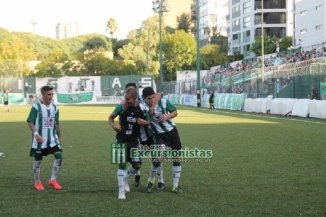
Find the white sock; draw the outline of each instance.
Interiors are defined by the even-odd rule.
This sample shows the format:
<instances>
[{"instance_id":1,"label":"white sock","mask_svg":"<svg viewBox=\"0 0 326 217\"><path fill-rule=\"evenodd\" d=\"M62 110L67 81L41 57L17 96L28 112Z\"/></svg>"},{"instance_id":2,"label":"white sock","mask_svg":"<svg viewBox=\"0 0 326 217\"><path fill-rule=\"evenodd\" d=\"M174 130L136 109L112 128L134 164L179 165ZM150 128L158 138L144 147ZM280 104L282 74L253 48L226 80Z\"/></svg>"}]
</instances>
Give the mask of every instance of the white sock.
<instances>
[{"instance_id":1,"label":"white sock","mask_svg":"<svg viewBox=\"0 0 326 217\"><path fill-rule=\"evenodd\" d=\"M131 176L135 175L136 171L131 165L127 170L125 175L125 179L127 179Z\"/></svg>"},{"instance_id":2,"label":"white sock","mask_svg":"<svg viewBox=\"0 0 326 217\"><path fill-rule=\"evenodd\" d=\"M35 183L40 181L40 176L41 166L40 168L41 164L41 161L34 161L33 165L33 169L34 179Z\"/></svg>"},{"instance_id":3,"label":"white sock","mask_svg":"<svg viewBox=\"0 0 326 217\"><path fill-rule=\"evenodd\" d=\"M160 183L164 183L163 174L163 164L161 163L157 170L157 174L158 182Z\"/></svg>"},{"instance_id":4,"label":"white sock","mask_svg":"<svg viewBox=\"0 0 326 217\"><path fill-rule=\"evenodd\" d=\"M181 174L181 166L173 166L173 188L178 187L179 183L179 181Z\"/></svg>"},{"instance_id":5,"label":"white sock","mask_svg":"<svg viewBox=\"0 0 326 217\"><path fill-rule=\"evenodd\" d=\"M155 180L155 179L157 172L158 167L155 167L152 163L151 168L149 181L154 182Z\"/></svg>"},{"instance_id":6,"label":"white sock","mask_svg":"<svg viewBox=\"0 0 326 217\"><path fill-rule=\"evenodd\" d=\"M53 165L52 173L51 176L51 180L56 180L58 176L60 169L62 161L62 159L55 159Z\"/></svg>"},{"instance_id":7,"label":"white sock","mask_svg":"<svg viewBox=\"0 0 326 217\"><path fill-rule=\"evenodd\" d=\"M126 172L126 170L118 169L117 174L117 178L119 189L120 191L120 189L124 189L124 179Z\"/></svg>"}]
</instances>

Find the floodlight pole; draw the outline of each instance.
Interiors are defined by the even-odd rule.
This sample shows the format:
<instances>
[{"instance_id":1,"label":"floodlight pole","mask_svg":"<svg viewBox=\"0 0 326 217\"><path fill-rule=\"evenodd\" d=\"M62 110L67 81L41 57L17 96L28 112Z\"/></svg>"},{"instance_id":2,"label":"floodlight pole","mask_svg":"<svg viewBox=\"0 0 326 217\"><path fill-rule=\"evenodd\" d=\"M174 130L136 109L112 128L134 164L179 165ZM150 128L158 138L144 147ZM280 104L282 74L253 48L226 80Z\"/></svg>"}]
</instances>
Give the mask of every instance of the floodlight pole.
<instances>
[{"instance_id":1,"label":"floodlight pole","mask_svg":"<svg viewBox=\"0 0 326 217\"><path fill-rule=\"evenodd\" d=\"M163 12L166 12L167 10L167 9L164 4L163 6L165 0L154 0L153 2L152 0L153 6L153 8L154 12L158 13L159 17L159 62L160 66L159 77L159 90L162 91L163 91L163 80L164 82L163 73L163 55L162 32L162 22Z\"/></svg>"},{"instance_id":2,"label":"floodlight pole","mask_svg":"<svg viewBox=\"0 0 326 217\"><path fill-rule=\"evenodd\" d=\"M196 55L196 59L197 77L196 87L197 97L197 107L201 107L201 96L200 79L200 42L200 11L199 4L200 0L196 0L196 36L197 42Z\"/></svg>"}]
</instances>

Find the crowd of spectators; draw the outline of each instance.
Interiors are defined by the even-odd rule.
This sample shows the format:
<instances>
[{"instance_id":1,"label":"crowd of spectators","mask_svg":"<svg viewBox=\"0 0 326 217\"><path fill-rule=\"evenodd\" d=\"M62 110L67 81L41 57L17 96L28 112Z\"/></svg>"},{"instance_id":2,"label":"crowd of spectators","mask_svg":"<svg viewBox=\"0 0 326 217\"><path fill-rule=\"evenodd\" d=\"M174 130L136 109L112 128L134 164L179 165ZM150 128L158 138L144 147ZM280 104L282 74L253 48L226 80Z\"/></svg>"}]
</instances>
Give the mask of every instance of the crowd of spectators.
<instances>
[{"instance_id":1,"label":"crowd of spectators","mask_svg":"<svg viewBox=\"0 0 326 217\"><path fill-rule=\"evenodd\" d=\"M232 62L227 66L221 66L223 65L212 67L207 74L202 80L201 86L207 89L207 93L212 91L224 93L239 93L255 91L257 88L255 81L256 76L250 78L250 74L260 71L262 64L261 57L255 59ZM286 52L281 52L268 55L265 55L264 62L265 70L264 68L264 73L279 71L283 74L277 76L275 80L275 84L271 84L272 77L267 77L264 81L263 85L267 86L270 85L275 85L275 91L279 92L282 88L286 87L288 83L290 83L292 78L286 73L282 73L282 69L289 67L294 68L307 67L312 63L320 61L320 59L325 59L326 55L326 47L322 46L321 47L313 48L309 50L303 49L302 48L290 50ZM243 82L234 82L238 79L242 79L249 76L249 79L245 79L246 81L251 80L250 85L244 85ZM243 76L236 76L241 74Z\"/></svg>"}]
</instances>

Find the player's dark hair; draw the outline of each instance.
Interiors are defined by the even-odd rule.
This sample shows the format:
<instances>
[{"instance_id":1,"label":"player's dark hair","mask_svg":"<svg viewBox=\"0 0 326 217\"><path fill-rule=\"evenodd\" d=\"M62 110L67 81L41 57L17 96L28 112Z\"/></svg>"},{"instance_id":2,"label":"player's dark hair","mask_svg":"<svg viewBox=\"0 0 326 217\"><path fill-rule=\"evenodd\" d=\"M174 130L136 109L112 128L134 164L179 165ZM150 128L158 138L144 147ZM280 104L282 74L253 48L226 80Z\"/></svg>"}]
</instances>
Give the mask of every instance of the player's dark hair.
<instances>
[{"instance_id":1,"label":"player's dark hair","mask_svg":"<svg viewBox=\"0 0 326 217\"><path fill-rule=\"evenodd\" d=\"M126 94L130 95L132 98L137 99L137 90L133 88L129 88L131 89L127 89L125 93Z\"/></svg>"},{"instance_id":2,"label":"player's dark hair","mask_svg":"<svg viewBox=\"0 0 326 217\"><path fill-rule=\"evenodd\" d=\"M152 87L145 87L143 90L142 94L143 98L145 98L151 95L155 94L155 92Z\"/></svg>"},{"instance_id":3,"label":"player's dark hair","mask_svg":"<svg viewBox=\"0 0 326 217\"><path fill-rule=\"evenodd\" d=\"M126 84L125 89L129 88L127 87L132 87L137 88L137 87L136 83L132 82Z\"/></svg>"},{"instance_id":4,"label":"player's dark hair","mask_svg":"<svg viewBox=\"0 0 326 217\"><path fill-rule=\"evenodd\" d=\"M47 92L53 90L54 88L50 86L43 86L41 89L41 94L43 95Z\"/></svg>"}]
</instances>

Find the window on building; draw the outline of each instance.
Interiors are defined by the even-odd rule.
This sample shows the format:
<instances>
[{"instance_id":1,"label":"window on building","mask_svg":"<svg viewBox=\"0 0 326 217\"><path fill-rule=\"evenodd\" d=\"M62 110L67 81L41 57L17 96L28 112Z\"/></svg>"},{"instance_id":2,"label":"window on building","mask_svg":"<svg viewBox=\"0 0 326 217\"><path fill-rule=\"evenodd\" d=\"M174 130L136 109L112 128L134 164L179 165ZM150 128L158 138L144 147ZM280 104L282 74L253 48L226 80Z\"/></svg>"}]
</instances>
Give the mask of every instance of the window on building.
<instances>
[{"instance_id":1,"label":"window on building","mask_svg":"<svg viewBox=\"0 0 326 217\"><path fill-rule=\"evenodd\" d=\"M245 2L243 5L243 14L250 14L250 2L248 1L249 2Z\"/></svg>"},{"instance_id":2,"label":"window on building","mask_svg":"<svg viewBox=\"0 0 326 217\"><path fill-rule=\"evenodd\" d=\"M240 15L240 5L236 5L232 7L232 16L233 18L241 16Z\"/></svg>"},{"instance_id":3,"label":"window on building","mask_svg":"<svg viewBox=\"0 0 326 217\"><path fill-rule=\"evenodd\" d=\"M233 20L232 23L232 31L236 31L240 30L240 19L235 19L237 20Z\"/></svg>"},{"instance_id":4,"label":"window on building","mask_svg":"<svg viewBox=\"0 0 326 217\"><path fill-rule=\"evenodd\" d=\"M245 43L250 41L250 30L246 30L248 31L243 32L243 42Z\"/></svg>"},{"instance_id":5,"label":"window on building","mask_svg":"<svg viewBox=\"0 0 326 217\"><path fill-rule=\"evenodd\" d=\"M233 34L232 38L233 40L233 44L239 44L241 40L241 36L240 33L235 33L237 34Z\"/></svg>"},{"instance_id":6,"label":"window on building","mask_svg":"<svg viewBox=\"0 0 326 217\"><path fill-rule=\"evenodd\" d=\"M243 18L243 28L249 28L250 26L250 16L247 16Z\"/></svg>"}]
</instances>

